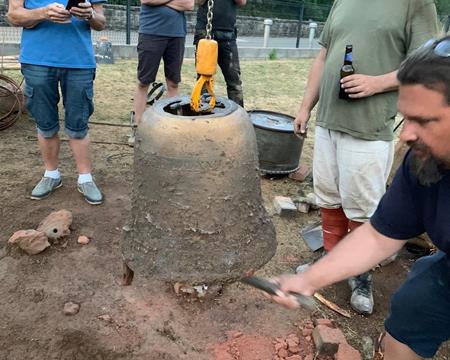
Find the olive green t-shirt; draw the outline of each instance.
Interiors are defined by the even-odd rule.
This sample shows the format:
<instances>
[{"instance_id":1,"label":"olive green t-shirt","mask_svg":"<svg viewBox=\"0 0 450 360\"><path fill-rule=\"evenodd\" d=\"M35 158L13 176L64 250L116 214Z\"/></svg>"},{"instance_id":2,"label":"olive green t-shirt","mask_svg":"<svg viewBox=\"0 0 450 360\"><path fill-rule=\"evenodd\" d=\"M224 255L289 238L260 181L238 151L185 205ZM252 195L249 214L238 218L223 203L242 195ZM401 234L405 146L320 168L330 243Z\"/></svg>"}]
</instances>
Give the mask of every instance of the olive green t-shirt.
<instances>
[{"instance_id":1,"label":"olive green t-shirt","mask_svg":"<svg viewBox=\"0 0 450 360\"><path fill-rule=\"evenodd\" d=\"M317 116L317 125L329 129L343 132L355 137L368 140L392 140L394 119L397 113L396 109L397 91L387 92L356 100L342 100L338 98L340 75L340 69L343 63L346 45L353 45L353 65L356 73L371 75L382 75L396 70L407 55L422 44L437 35L438 31L436 8L433 0L335 0L319 41L322 46L328 50L321 79L320 98Z\"/></svg>"}]
</instances>

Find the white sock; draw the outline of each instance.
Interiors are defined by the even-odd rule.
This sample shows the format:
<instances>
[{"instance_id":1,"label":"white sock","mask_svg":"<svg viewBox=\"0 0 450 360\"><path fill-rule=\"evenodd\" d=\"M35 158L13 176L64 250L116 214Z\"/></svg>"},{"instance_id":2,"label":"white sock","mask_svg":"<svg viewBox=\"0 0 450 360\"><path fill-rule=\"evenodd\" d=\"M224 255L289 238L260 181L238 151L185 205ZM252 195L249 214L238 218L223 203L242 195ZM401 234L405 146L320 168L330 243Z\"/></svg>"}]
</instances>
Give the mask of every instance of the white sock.
<instances>
[{"instance_id":1,"label":"white sock","mask_svg":"<svg viewBox=\"0 0 450 360\"><path fill-rule=\"evenodd\" d=\"M45 170L44 177L46 177L54 179L58 179L62 176L61 175L58 169L54 169L56 170Z\"/></svg>"},{"instance_id":2,"label":"white sock","mask_svg":"<svg viewBox=\"0 0 450 360\"><path fill-rule=\"evenodd\" d=\"M78 184L82 184L88 182L92 182L93 180L91 173L87 173L85 174L79 174L78 180Z\"/></svg>"}]
</instances>

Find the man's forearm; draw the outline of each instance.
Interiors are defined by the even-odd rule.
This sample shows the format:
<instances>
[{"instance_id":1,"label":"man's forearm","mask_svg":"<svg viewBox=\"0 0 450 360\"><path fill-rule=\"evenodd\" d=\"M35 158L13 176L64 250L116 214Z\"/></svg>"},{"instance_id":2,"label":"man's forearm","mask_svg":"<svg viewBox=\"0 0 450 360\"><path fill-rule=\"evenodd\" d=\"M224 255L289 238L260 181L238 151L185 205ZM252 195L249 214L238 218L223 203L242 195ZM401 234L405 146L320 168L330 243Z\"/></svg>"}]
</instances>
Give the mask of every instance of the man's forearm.
<instances>
[{"instance_id":1,"label":"man's forearm","mask_svg":"<svg viewBox=\"0 0 450 360\"><path fill-rule=\"evenodd\" d=\"M42 8L34 9L23 9L25 8L10 9L8 12L8 19L11 24L15 26L18 26L26 28L31 28L35 26L39 23L47 19L46 7Z\"/></svg>"},{"instance_id":2,"label":"man's forearm","mask_svg":"<svg viewBox=\"0 0 450 360\"><path fill-rule=\"evenodd\" d=\"M165 6L167 6L178 11L186 11L193 10L194 8L194 0L172 0Z\"/></svg>"},{"instance_id":3,"label":"man's forearm","mask_svg":"<svg viewBox=\"0 0 450 360\"><path fill-rule=\"evenodd\" d=\"M308 269L305 275L312 287L316 290L337 282L362 273L374 267L382 261L395 253L403 247L406 241L391 239L377 232L370 223L366 223L349 234L331 251L324 257Z\"/></svg>"},{"instance_id":4,"label":"man's forearm","mask_svg":"<svg viewBox=\"0 0 450 360\"><path fill-rule=\"evenodd\" d=\"M141 4L143 4L151 6L157 6L164 5L168 4L171 0L141 0Z\"/></svg>"},{"instance_id":5,"label":"man's forearm","mask_svg":"<svg viewBox=\"0 0 450 360\"><path fill-rule=\"evenodd\" d=\"M247 0L234 0L235 4L240 7L246 5Z\"/></svg>"},{"instance_id":6,"label":"man's forearm","mask_svg":"<svg viewBox=\"0 0 450 360\"><path fill-rule=\"evenodd\" d=\"M326 57L327 50L324 48L322 48L318 56L314 60L310 70L305 91L300 109L307 112L311 111L317 103L319 99L321 78L323 70Z\"/></svg>"},{"instance_id":7,"label":"man's forearm","mask_svg":"<svg viewBox=\"0 0 450 360\"><path fill-rule=\"evenodd\" d=\"M93 14L92 18L88 20L89 22L90 27L95 30L98 31L104 30L106 26L106 19L104 13L103 8L101 4L97 5L98 4L93 4Z\"/></svg>"},{"instance_id":8,"label":"man's forearm","mask_svg":"<svg viewBox=\"0 0 450 360\"><path fill-rule=\"evenodd\" d=\"M399 82L397 78L397 76L398 70L393 71L393 72L378 76L380 81L381 87L379 92L381 93L386 92L397 90L399 86Z\"/></svg>"}]
</instances>

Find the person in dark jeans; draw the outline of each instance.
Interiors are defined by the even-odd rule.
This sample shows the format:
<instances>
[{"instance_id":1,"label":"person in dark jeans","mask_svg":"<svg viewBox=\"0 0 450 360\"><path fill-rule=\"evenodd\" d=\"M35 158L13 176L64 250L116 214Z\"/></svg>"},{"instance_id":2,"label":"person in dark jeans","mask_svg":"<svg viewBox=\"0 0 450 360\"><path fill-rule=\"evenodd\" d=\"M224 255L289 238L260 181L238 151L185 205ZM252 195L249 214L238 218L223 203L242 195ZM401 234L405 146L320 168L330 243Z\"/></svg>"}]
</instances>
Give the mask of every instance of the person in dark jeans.
<instances>
[{"instance_id":1,"label":"person in dark jeans","mask_svg":"<svg viewBox=\"0 0 450 360\"><path fill-rule=\"evenodd\" d=\"M239 58L236 40L237 36L236 23L236 13L237 7L246 5L246 0L214 0L212 31L212 38L218 42L218 62L227 85L227 97L243 107L244 106L242 85ZM194 44L196 47L200 39L205 38L206 34L206 30L208 6L208 0L195 0L198 5L197 18L194 40Z\"/></svg>"}]
</instances>

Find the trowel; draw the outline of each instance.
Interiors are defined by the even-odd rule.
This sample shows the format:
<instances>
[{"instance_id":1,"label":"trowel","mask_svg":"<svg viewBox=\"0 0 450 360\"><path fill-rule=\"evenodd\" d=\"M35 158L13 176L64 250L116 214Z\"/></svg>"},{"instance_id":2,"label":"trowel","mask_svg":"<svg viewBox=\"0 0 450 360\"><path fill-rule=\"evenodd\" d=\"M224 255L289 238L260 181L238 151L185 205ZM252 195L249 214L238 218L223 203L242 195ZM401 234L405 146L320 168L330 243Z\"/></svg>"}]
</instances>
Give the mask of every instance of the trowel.
<instances>
[{"instance_id":1,"label":"trowel","mask_svg":"<svg viewBox=\"0 0 450 360\"><path fill-rule=\"evenodd\" d=\"M322 225L321 221L319 221L308 225L300 230L300 234L303 239L310 249L314 252L322 248L323 246Z\"/></svg>"}]
</instances>

